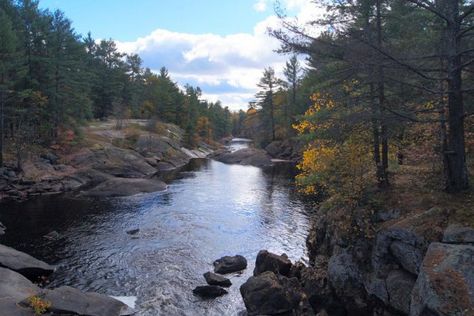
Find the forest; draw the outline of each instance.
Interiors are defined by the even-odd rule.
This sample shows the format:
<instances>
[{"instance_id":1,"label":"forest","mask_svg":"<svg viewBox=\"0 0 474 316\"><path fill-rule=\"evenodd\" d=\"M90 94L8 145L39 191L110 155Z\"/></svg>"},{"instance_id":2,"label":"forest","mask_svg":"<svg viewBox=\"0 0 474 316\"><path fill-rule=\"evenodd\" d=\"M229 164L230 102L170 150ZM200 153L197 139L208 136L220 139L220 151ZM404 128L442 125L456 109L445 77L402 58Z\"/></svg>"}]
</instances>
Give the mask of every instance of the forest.
<instances>
[{"instance_id":1,"label":"forest","mask_svg":"<svg viewBox=\"0 0 474 316\"><path fill-rule=\"evenodd\" d=\"M200 88L187 85L181 89L170 77L165 66L157 74L143 67L141 58L136 54L128 55L119 52L113 39L97 41L89 34L84 38L75 32L69 19L60 11L51 12L39 8L37 0L18 1L0 0L0 153L9 153L22 156L31 146L43 146L80 139L80 126L89 120L104 120L108 118L119 120L130 118L154 119L176 124L186 131L186 140L189 146L195 146L198 139L213 140L229 135L231 131L231 112L219 102L202 101ZM0 155L0 166L3 162L3 155Z\"/></svg>"},{"instance_id":2,"label":"forest","mask_svg":"<svg viewBox=\"0 0 474 316\"><path fill-rule=\"evenodd\" d=\"M422 0L368 0L364 1L321 1L326 11L325 17L315 21L310 27L304 27L286 16L284 10L277 5L276 9L283 27L269 30L269 34L281 42L280 53L298 55L306 58L303 66L295 56L287 62L282 79L276 78L274 69L265 69L259 84L260 91L246 113L239 115L246 133L265 146L273 140L293 137L296 131L306 148L299 166L301 171L298 179L303 191L311 194L323 191L345 195L349 200L357 201L366 188L376 183L381 188L390 186L390 174L396 167L409 161L413 164L429 166L431 178L442 179L442 187L449 192L461 192L469 187L468 166L472 165L474 97L474 15L472 1L440 1L435 3ZM320 35L314 36L314 29L320 30Z\"/></svg>"}]
</instances>

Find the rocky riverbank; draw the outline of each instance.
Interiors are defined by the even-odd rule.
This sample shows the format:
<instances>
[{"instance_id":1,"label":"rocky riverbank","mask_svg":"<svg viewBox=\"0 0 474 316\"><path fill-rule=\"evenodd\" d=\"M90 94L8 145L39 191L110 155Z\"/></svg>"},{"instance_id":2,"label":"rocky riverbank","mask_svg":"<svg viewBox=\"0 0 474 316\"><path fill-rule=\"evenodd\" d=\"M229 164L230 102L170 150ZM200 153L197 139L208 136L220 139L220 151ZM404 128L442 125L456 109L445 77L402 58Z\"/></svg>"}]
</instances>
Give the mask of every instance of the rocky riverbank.
<instances>
[{"instance_id":1,"label":"rocky riverbank","mask_svg":"<svg viewBox=\"0 0 474 316\"><path fill-rule=\"evenodd\" d=\"M362 213L356 217L360 222L351 224L351 229L344 225L341 212L334 210L319 213L315 219L307 243L311 264L307 266L299 262L292 264L285 255L278 255L262 251L258 254L254 274L240 289L249 315L372 315L395 316L400 315L421 316L474 315L474 228L468 224L452 223L451 212L438 208L433 208L423 212L402 215L399 210L391 210L374 213L367 222ZM367 234L370 221L376 222L380 225L374 235ZM358 226L358 232L350 230Z\"/></svg>"},{"instance_id":2,"label":"rocky riverbank","mask_svg":"<svg viewBox=\"0 0 474 316\"><path fill-rule=\"evenodd\" d=\"M114 122L108 122L94 123L84 129L84 138L80 144L66 151L51 149L30 157L21 164L21 170L16 169L13 164L7 164L5 168L0 168L0 200L10 199L23 200L32 196L70 192L87 196L122 196L131 195L142 192L150 192L164 190L167 185L163 182L169 174L183 167L193 158L204 158L216 149L202 142L196 149L185 148L183 141L184 132L175 125L160 123L159 132L150 130L147 126L148 121L133 120L128 122L128 126L119 130L115 129Z\"/></svg>"},{"instance_id":3,"label":"rocky riverbank","mask_svg":"<svg viewBox=\"0 0 474 316\"><path fill-rule=\"evenodd\" d=\"M85 293L71 287L65 286L54 289L42 289L38 284L46 280L48 276L54 273L55 267L9 247L0 244L0 315L11 316L29 316L45 314L50 315L78 315L101 316L122 316L134 314L134 310L130 307L118 300L102 294L94 293Z\"/></svg>"}]
</instances>

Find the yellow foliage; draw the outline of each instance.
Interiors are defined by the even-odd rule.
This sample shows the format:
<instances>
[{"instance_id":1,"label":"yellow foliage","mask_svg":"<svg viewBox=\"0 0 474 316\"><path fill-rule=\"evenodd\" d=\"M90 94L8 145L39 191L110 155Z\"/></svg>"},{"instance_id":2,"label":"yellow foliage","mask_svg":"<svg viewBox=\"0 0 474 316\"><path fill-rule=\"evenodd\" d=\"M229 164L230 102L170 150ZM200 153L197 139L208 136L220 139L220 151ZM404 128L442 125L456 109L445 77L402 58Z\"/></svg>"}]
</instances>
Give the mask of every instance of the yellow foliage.
<instances>
[{"instance_id":1,"label":"yellow foliage","mask_svg":"<svg viewBox=\"0 0 474 316\"><path fill-rule=\"evenodd\" d=\"M32 296L28 298L28 302L30 306L34 311L36 316L37 315L41 315L45 313L51 306L51 302L42 299L41 297L37 296Z\"/></svg>"},{"instance_id":2,"label":"yellow foliage","mask_svg":"<svg viewBox=\"0 0 474 316\"><path fill-rule=\"evenodd\" d=\"M295 179L301 191L307 194L314 194L321 190L332 195L338 195L350 202L356 203L371 180L373 173L373 166L368 138L370 137L369 132L365 130L363 126L355 126L346 140L337 142L319 138L313 139L307 146L303 154L303 158L297 166L300 172ZM316 93L310 97L314 103L306 112L302 119L293 126L301 136L334 127L326 120L319 121L314 119L321 111L337 111L337 105L329 96Z\"/></svg>"}]
</instances>

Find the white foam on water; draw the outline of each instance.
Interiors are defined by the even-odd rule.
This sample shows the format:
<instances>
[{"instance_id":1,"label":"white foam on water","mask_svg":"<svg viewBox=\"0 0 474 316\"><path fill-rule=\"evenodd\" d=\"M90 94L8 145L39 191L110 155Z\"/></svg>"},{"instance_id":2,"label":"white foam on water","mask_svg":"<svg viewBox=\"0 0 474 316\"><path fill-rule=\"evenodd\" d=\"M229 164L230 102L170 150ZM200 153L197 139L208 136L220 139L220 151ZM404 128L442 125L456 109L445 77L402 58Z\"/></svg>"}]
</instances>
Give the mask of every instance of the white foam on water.
<instances>
[{"instance_id":1,"label":"white foam on water","mask_svg":"<svg viewBox=\"0 0 474 316\"><path fill-rule=\"evenodd\" d=\"M120 301L125 304L129 307L133 309L135 309L136 302L137 298L136 296L110 296L113 298L119 301Z\"/></svg>"}]
</instances>

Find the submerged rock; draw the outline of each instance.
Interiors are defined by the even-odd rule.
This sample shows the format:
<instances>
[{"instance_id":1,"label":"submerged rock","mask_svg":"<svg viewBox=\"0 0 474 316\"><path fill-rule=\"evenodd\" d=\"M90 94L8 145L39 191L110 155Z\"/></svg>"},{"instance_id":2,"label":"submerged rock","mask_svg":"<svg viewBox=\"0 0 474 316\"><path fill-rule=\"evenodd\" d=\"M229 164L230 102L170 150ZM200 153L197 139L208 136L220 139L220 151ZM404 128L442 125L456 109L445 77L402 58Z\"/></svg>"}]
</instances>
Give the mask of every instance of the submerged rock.
<instances>
[{"instance_id":1,"label":"submerged rock","mask_svg":"<svg viewBox=\"0 0 474 316\"><path fill-rule=\"evenodd\" d=\"M226 287L230 287L232 284L230 280L229 279L217 274L211 272L207 272L203 274L203 275L206 281L209 285L214 285Z\"/></svg>"},{"instance_id":2,"label":"submerged rock","mask_svg":"<svg viewBox=\"0 0 474 316\"><path fill-rule=\"evenodd\" d=\"M32 280L33 280L41 276L45 276L49 275L54 271L54 267L27 254L6 246L0 244L0 266L10 269L19 273Z\"/></svg>"},{"instance_id":3,"label":"submerged rock","mask_svg":"<svg viewBox=\"0 0 474 316\"><path fill-rule=\"evenodd\" d=\"M226 290L219 286L215 285L207 285L205 286L197 286L193 291L194 294L203 298L215 298L224 295L228 293Z\"/></svg>"},{"instance_id":4,"label":"submerged rock","mask_svg":"<svg viewBox=\"0 0 474 316\"><path fill-rule=\"evenodd\" d=\"M456 245L437 243L432 243L429 248L424 259L420 272L411 296L410 316L415 316L428 315L432 316L457 315L463 316L474 315L474 246L470 245Z\"/></svg>"},{"instance_id":5,"label":"submerged rock","mask_svg":"<svg viewBox=\"0 0 474 316\"><path fill-rule=\"evenodd\" d=\"M287 278L282 276L278 276L271 271L267 271L255 276L251 277L239 288L244 301L249 316L258 315L277 315L294 311L298 309L303 297L301 286L296 278Z\"/></svg>"},{"instance_id":6,"label":"submerged rock","mask_svg":"<svg viewBox=\"0 0 474 316\"><path fill-rule=\"evenodd\" d=\"M213 262L214 268L214 272L217 273L224 274L228 273L237 272L246 269L247 265L247 261L244 256L239 255L235 255L237 256L225 256Z\"/></svg>"},{"instance_id":7,"label":"submerged rock","mask_svg":"<svg viewBox=\"0 0 474 316\"><path fill-rule=\"evenodd\" d=\"M140 229L137 228L137 229L128 230L126 233L130 235L137 235L135 234L139 233Z\"/></svg>"},{"instance_id":8,"label":"submerged rock","mask_svg":"<svg viewBox=\"0 0 474 316\"><path fill-rule=\"evenodd\" d=\"M268 250L261 250L258 254L256 260L255 268L253 273L255 277L256 276L264 272L269 271L286 276L288 276L290 272L292 266L291 262L285 254L283 254L280 256L267 251Z\"/></svg>"},{"instance_id":9,"label":"submerged rock","mask_svg":"<svg viewBox=\"0 0 474 316\"><path fill-rule=\"evenodd\" d=\"M128 196L137 194L142 193L147 193L166 190L167 186L164 182L157 180L153 179L131 178L112 178L102 183L90 190L83 192L83 195L87 196L104 197L111 197Z\"/></svg>"},{"instance_id":10,"label":"submerged rock","mask_svg":"<svg viewBox=\"0 0 474 316\"><path fill-rule=\"evenodd\" d=\"M43 236L43 238L47 239L48 240L52 241L60 239L60 234L56 231L51 231L51 232Z\"/></svg>"},{"instance_id":11,"label":"submerged rock","mask_svg":"<svg viewBox=\"0 0 474 316\"><path fill-rule=\"evenodd\" d=\"M0 222L0 235L6 234L5 233L6 227Z\"/></svg>"}]
</instances>

